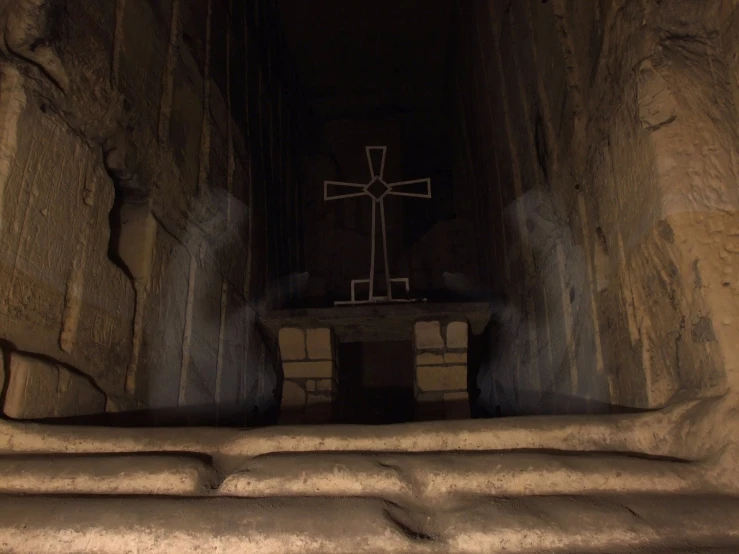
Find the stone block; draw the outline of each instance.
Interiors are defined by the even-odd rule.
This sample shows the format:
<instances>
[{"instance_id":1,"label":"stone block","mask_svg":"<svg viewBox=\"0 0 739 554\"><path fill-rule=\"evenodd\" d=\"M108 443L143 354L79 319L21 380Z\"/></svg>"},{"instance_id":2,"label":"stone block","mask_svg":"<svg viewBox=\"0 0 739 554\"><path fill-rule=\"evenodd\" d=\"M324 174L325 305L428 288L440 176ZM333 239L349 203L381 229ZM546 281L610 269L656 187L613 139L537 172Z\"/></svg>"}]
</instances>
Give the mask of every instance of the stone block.
<instances>
[{"instance_id":1,"label":"stone block","mask_svg":"<svg viewBox=\"0 0 739 554\"><path fill-rule=\"evenodd\" d=\"M441 350L444 346L444 342L441 336L440 322L436 321L420 321L415 323L414 330L415 348L418 350Z\"/></svg>"},{"instance_id":2,"label":"stone block","mask_svg":"<svg viewBox=\"0 0 739 554\"><path fill-rule=\"evenodd\" d=\"M281 409L302 409L306 403L306 392L299 384L286 380L283 383L282 396Z\"/></svg>"},{"instance_id":3,"label":"stone block","mask_svg":"<svg viewBox=\"0 0 739 554\"><path fill-rule=\"evenodd\" d=\"M298 328L283 328L279 330L278 340L281 358L284 360L302 360L306 358L306 347L305 334L303 330Z\"/></svg>"},{"instance_id":4,"label":"stone block","mask_svg":"<svg viewBox=\"0 0 739 554\"><path fill-rule=\"evenodd\" d=\"M329 361L311 361L309 362L289 362L283 363L283 371L286 379L329 379L333 377L333 362Z\"/></svg>"},{"instance_id":5,"label":"stone block","mask_svg":"<svg viewBox=\"0 0 739 554\"><path fill-rule=\"evenodd\" d=\"M440 365L444 364L444 358L441 354L429 353L421 353L416 358L416 366L431 365Z\"/></svg>"},{"instance_id":6,"label":"stone block","mask_svg":"<svg viewBox=\"0 0 739 554\"><path fill-rule=\"evenodd\" d=\"M306 405L326 404L330 404L332 402L332 398L330 394L308 394Z\"/></svg>"},{"instance_id":7,"label":"stone block","mask_svg":"<svg viewBox=\"0 0 739 554\"><path fill-rule=\"evenodd\" d=\"M468 346L468 324L465 322L452 322L447 325L446 334L446 344L447 348L456 349L466 349Z\"/></svg>"},{"instance_id":8,"label":"stone block","mask_svg":"<svg viewBox=\"0 0 739 554\"><path fill-rule=\"evenodd\" d=\"M325 379L317 382L317 390L320 391L333 391L334 385L333 380L329 379Z\"/></svg>"},{"instance_id":9,"label":"stone block","mask_svg":"<svg viewBox=\"0 0 739 554\"><path fill-rule=\"evenodd\" d=\"M443 360L445 364L467 364L467 352L448 352L443 355Z\"/></svg>"},{"instance_id":10,"label":"stone block","mask_svg":"<svg viewBox=\"0 0 739 554\"><path fill-rule=\"evenodd\" d=\"M18 419L33 419L69 417L104 413L106 408L106 396L87 379L61 366L42 360L18 354L12 354L7 374L7 385L3 412L8 417Z\"/></svg>"},{"instance_id":11,"label":"stone block","mask_svg":"<svg viewBox=\"0 0 739 554\"><path fill-rule=\"evenodd\" d=\"M327 328L322 328L318 329L307 329L307 349L309 358L315 360L329 360L333 359L331 330Z\"/></svg>"},{"instance_id":12,"label":"stone block","mask_svg":"<svg viewBox=\"0 0 739 554\"><path fill-rule=\"evenodd\" d=\"M423 366L416 369L418 387L423 391L455 391L467 389L467 370L466 366Z\"/></svg>"},{"instance_id":13,"label":"stone block","mask_svg":"<svg viewBox=\"0 0 739 554\"><path fill-rule=\"evenodd\" d=\"M315 392L316 388L316 381L314 380L307 380L305 386L306 391L311 392Z\"/></svg>"}]
</instances>

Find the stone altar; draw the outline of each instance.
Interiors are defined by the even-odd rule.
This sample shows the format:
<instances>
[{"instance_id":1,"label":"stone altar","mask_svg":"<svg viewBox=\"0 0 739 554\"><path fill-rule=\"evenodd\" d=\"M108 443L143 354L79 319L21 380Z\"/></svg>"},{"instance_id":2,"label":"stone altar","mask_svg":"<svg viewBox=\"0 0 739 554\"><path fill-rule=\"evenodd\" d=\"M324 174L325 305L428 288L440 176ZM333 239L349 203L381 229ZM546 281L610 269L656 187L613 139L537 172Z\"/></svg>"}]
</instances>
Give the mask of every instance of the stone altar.
<instances>
[{"instance_id":1,"label":"stone altar","mask_svg":"<svg viewBox=\"0 0 739 554\"><path fill-rule=\"evenodd\" d=\"M278 344L284 376L281 401L284 422L314 423L332 421L332 405L336 400L338 368L337 342L373 342L407 340L412 341L415 379L416 419L457 419L469 417L468 363L468 333L480 334L486 325L490 316L488 305L484 303L423 304L383 304L317 309L271 311L261 318L261 323Z\"/></svg>"}]
</instances>

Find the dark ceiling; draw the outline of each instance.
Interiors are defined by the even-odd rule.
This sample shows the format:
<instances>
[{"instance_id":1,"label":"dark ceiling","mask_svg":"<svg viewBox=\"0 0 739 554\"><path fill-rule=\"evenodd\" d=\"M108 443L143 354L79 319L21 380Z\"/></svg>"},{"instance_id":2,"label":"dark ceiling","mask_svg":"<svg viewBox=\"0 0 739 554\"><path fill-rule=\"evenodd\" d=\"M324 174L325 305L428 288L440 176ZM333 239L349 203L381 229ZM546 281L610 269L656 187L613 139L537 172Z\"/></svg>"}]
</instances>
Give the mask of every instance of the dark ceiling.
<instances>
[{"instance_id":1,"label":"dark ceiling","mask_svg":"<svg viewBox=\"0 0 739 554\"><path fill-rule=\"evenodd\" d=\"M279 7L285 36L309 104L323 120L424 111L428 116L445 111L446 87L448 72L450 35L453 0L279 0Z\"/></svg>"}]
</instances>

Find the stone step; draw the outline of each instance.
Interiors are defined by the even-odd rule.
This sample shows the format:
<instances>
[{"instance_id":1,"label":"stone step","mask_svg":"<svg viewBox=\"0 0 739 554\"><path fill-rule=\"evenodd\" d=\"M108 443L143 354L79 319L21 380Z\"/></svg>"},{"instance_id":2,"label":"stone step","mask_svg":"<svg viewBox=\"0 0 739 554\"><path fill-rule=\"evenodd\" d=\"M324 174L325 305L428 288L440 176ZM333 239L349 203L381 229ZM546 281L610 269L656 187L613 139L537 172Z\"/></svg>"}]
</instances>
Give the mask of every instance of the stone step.
<instances>
[{"instance_id":1,"label":"stone step","mask_svg":"<svg viewBox=\"0 0 739 554\"><path fill-rule=\"evenodd\" d=\"M57 494L201 496L209 493L218 483L217 473L210 464L194 457L172 456L102 456L98 455L68 456L22 456L0 456L0 494Z\"/></svg>"},{"instance_id":2,"label":"stone step","mask_svg":"<svg viewBox=\"0 0 739 554\"><path fill-rule=\"evenodd\" d=\"M739 495L739 484L719 471L721 460L705 463L648 460L616 455L586 456L531 453L384 454L340 453L269 454L248 460L222 473L206 460L179 455L113 456L86 455L78 456L22 456L0 457L0 494L151 495L174 496L225 496L249 498L319 497L374 497L396 502L430 506L455 499L474 497L522 497L538 495L567 495L660 493L664 494L733 493Z\"/></svg>"},{"instance_id":3,"label":"stone step","mask_svg":"<svg viewBox=\"0 0 739 554\"><path fill-rule=\"evenodd\" d=\"M556 416L414 423L385 426L338 425L275 427L250 430L202 428L153 428L141 429L57 426L0 421L0 453L25 454L147 453L164 452L199 453L225 460L246 459L269 453L293 452L435 452L533 450L566 450L576 452L629 452L655 456L695 459L696 454L705 458L706 452L702 445L715 448L720 443L710 437L736 426L703 425L698 435L701 447L686 448L682 427L694 426L695 402L662 411L634 414L581 417L575 416Z\"/></svg>"},{"instance_id":4,"label":"stone step","mask_svg":"<svg viewBox=\"0 0 739 554\"><path fill-rule=\"evenodd\" d=\"M380 427L360 426L291 427L254 430L196 429L126 429L49 426L0 421L0 551L24 553L216 552L304 553L406 553L549 552L572 553L638 552L663 554L717 547L739 552L739 491L735 483L737 450L727 438L735 436L733 419L722 419L726 405L723 400L690 404L661 412L592 418L560 417L412 424ZM686 444L688 433L702 440Z\"/></svg>"},{"instance_id":5,"label":"stone step","mask_svg":"<svg viewBox=\"0 0 739 554\"><path fill-rule=\"evenodd\" d=\"M720 460L704 463L647 460L623 456L580 456L533 453L389 454L337 454L286 454L261 456L252 460L226 477L216 491L220 495L258 498L263 497L321 496L326 497L378 497L397 502L409 502L430 506L449 499L475 496L518 497L541 495L571 495L649 493L678 494L717 492L739 494L739 484L729 475L722 474Z\"/></svg>"},{"instance_id":6,"label":"stone step","mask_svg":"<svg viewBox=\"0 0 739 554\"><path fill-rule=\"evenodd\" d=\"M452 554L547 552L551 553L678 552L705 552L714 547L736 552L739 545L739 499L719 496L622 495L579 497L541 496L518 499L482 499L438 507L432 511L421 511L376 499L293 498L289 499L182 499L170 498L0 497L0 540L3 552L41 554L146 552L152 554L178 552L257 552L267 554L447 553Z\"/></svg>"}]
</instances>

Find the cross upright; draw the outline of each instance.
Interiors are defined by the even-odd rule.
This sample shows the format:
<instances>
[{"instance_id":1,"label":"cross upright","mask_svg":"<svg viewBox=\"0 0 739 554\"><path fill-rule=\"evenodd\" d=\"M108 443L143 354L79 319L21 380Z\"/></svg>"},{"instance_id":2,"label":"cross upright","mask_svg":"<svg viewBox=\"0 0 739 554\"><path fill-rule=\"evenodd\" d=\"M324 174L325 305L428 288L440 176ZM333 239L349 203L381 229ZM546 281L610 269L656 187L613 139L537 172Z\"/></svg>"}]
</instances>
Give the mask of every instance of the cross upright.
<instances>
[{"instance_id":1,"label":"cross upright","mask_svg":"<svg viewBox=\"0 0 739 554\"><path fill-rule=\"evenodd\" d=\"M356 279L351 281L351 301L337 301L334 305L352 305L385 302L409 302L405 299L393 299L391 286L393 282L403 283L407 293L409 289L409 278L391 278L388 260L388 252L384 200L386 196L401 196L431 199L431 183L429 178L398 182L388 184L384 179L385 162L387 146L366 146L366 154L370 172L370 181L365 184L330 181L324 181L324 201L343 199L362 196L368 196L372 201L372 231L369 279ZM374 281L377 254L376 242L376 235L378 206L381 230L386 292L386 296L375 296ZM369 288L369 295L368 300L357 300L355 294L355 287L357 283L367 284ZM329 187L344 189L344 191L329 195ZM413 187L425 186L425 192L412 192Z\"/></svg>"}]
</instances>

